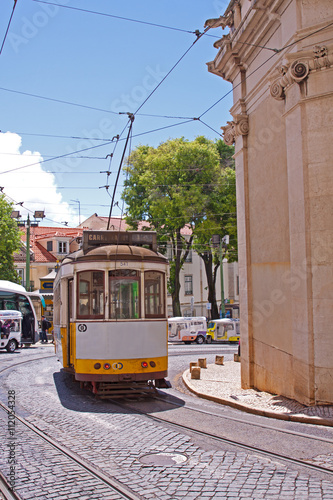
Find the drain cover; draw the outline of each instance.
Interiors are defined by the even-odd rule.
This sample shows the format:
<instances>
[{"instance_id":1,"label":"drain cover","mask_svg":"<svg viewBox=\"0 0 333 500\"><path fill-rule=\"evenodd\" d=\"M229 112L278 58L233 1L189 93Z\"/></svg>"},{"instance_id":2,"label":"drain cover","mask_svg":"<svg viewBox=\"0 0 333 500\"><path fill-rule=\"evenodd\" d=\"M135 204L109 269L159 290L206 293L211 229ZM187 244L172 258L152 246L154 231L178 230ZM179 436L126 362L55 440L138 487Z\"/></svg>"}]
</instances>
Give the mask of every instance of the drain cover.
<instances>
[{"instance_id":1,"label":"drain cover","mask_svg":"<svg viewBox=\"0 0 333 500\"><path fill-rule=\"evenodd\" d=\"M140 462L146 465L168 466L172 466L181 464L186 462L188 459L186 455L175 453L169 453L159 453L146 455L140 458Z\"/></svg>"}]
</instances>

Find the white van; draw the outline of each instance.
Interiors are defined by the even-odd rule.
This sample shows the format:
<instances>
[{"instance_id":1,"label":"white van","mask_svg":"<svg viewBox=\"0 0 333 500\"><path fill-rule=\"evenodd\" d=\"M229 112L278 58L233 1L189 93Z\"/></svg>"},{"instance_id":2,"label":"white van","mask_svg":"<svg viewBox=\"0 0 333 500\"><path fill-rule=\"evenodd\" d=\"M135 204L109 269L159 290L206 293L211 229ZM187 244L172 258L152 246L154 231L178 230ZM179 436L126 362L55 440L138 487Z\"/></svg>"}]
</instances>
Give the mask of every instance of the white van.
<instances>
[{"instance_id":1,"label":"white van","mask_svg":"<svg viewBox=\"0 0 333 500\"><path fill-rule=\"evenodd\" d=\"M207 325L205 317L174 317L168 319L168 342L183 342L186 344L190 344L191 342L195 342L201 344L205 342L206 338Z\"/></svg>"},{"instance_id":2,"label":"white van","mask_svg":"<svg viewBox=\"0 0 333 500\"><path fill-rule=\"evenodd\" d=\"M9 352L14 352L17 347L21 344L22 315L21 312L13 310L0 310L0 349L5 349Z\"/></svg>"},{"instance_id":3,"label":"white van","mask_svg":"<svg viewBox=\"0 0 333 500\"><path fill-rule=\"evenodd\" d=\"M238 342L240 337L240 323L239 319L233 319L223 318L219 319L211 320L208 325L207 336L207 343L211 343L213 341L221 341Z\"/></svg>"}]
</instances>

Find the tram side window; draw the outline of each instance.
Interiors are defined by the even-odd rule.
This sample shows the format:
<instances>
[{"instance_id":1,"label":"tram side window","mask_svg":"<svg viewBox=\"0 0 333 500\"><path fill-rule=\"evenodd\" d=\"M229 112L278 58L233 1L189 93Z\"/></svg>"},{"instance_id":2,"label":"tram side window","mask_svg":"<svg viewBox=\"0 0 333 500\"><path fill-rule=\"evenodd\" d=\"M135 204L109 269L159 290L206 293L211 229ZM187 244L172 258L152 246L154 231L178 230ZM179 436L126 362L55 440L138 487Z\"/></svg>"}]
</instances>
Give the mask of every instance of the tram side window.
<instances>
[{"instance_id":1,"label":"tram side window","mask_svg":"<svg viewBox=\"0 0 333 500\"><path fill-rule=\"evenodd\" d=\"M153 271L146 271L145 274L145 317L149 318L152 317L165 317L165 295L164 278L164 274L159 272Z\"/></svg>"},{"instance_id":2,"label":"tram side window","mask_svg":"<svg viewBox=\"0 0 333 500\"><path fill-rule=\"evenodd\" d=\"M86 271L78 273L78 312L77 314L78 318L97 318L99 319L104 317L104 271Z\"/></svg>"},{"instance_id":3,"label":"tram side window","mask_svg":"<svg viewBox=\"0 0 333 500\"><path fill-rule=\"evenodd\" d=\"M119 270L109 271L110 308L109 315L110 319L136 319L140 317L139 283L139 273L134 270Z\"/></svg>"}]
</instances>

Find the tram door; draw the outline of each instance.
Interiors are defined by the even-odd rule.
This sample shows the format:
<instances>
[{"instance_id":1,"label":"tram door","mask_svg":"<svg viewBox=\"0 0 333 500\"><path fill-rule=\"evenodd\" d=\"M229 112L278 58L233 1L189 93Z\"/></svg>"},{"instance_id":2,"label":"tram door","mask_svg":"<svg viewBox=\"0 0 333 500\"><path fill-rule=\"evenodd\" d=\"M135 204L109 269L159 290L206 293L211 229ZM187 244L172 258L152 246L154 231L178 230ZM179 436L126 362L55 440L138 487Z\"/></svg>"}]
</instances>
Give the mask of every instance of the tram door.
<instances>
[{"instance_id":1,"label":"tram door","mask_svg":"<svg viewBox=\"0 0 333 500\"><path fill-rule=\"evenodd\" d=\"M71 324L73 324L73 307L74 301L73 294L74 290L73 283L73 279L69 279L68 281L67 294L68 299L67 304L68 309L67 312L67 366L71 366L71 355L72 347Z\"/></svg>"}]
</instances>

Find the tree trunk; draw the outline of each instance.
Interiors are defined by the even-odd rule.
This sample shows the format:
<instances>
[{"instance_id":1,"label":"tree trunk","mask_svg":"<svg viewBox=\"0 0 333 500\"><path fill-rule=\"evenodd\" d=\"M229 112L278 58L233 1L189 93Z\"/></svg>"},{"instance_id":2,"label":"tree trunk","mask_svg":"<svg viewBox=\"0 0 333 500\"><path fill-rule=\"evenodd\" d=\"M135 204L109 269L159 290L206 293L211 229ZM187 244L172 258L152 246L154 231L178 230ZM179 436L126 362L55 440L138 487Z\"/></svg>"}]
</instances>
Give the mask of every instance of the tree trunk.
<instances>
[{"instance_id":1,"label":"tree trunk","mask_svg":"<svg viewBox=\"0 0 333 500\"><path fill-rule=\"evenodd\" d=\"M213 273L213 256L211 252L207 252L203 253L198 254L202 259L204 263L206 275L208 292L208 296L207 298L209 303L211 304L210 319L215 319L219 318L219 313L216 298L216 272L217 268L215 268Z\"/></svg>"}]
</instances>

